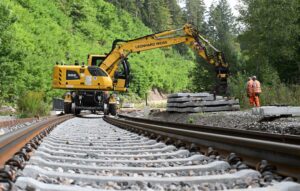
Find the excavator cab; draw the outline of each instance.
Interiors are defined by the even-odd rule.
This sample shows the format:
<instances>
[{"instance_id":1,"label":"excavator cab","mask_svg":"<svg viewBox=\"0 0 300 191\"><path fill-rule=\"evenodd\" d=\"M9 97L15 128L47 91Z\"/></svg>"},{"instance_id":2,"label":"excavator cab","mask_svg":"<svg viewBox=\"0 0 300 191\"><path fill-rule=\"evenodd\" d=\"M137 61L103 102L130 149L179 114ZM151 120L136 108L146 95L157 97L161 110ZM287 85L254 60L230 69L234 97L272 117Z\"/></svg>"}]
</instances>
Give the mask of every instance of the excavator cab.
<instances>
[{"instance_id":1,"label":"excavator cab","mask_svg":"<svg viewBox=\"0 0 300 191\"><path fill-rule=\"evenodd\" d=\"M114 78L114 90L117 91L127 91L127 88L129 88L130 80L131 79L130 72L130 65L127 59L128 58L125 58L121 60L117 71L115 71Z\"/></svg>"},{"instance_id":2,"label":"excavator cab","mask_svg":"<svg viewBox=\"0 0 300 191\"><path fill-rule=\"evenodd\" d=\"M118 68L115 72L113 78L113 90L122 92L127 91L127 88L129 88L130 76L130 65L127 59L128 58L124 58L120 60L117 68ZM102 70L100 66L105 59L107 57L104 55L88 55L88 66L98 67L98 68Z\"/></svg>"},{"instance_id":3,"label":"excavator cab","mask_svg":"<svg viewBox=\"0 0 300 191\"><path fill-rule=\"evenodd\" d=\"M88 66L95 66L99 67L105 59L107 57L104 55L90 55L89 53L88 58Z\"/></svg>"}]
</instances>

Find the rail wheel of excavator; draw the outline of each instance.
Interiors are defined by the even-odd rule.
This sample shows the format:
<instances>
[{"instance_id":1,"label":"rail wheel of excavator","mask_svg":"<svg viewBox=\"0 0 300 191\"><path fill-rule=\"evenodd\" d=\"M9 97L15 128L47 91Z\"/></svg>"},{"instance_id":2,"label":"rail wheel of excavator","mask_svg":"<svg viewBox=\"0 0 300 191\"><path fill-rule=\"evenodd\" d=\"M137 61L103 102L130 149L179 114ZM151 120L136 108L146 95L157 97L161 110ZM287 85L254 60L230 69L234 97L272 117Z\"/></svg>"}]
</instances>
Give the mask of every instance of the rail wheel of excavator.
<instances>
[{"instance_id":1,"label":"rail wheel of excavator","mask_svg":"<svg viewBox=\"0 0 300 191\"><path fill-rule=\"evenodd\" d=\"M114 116L117 114L117 105L115 104L109 104L109 113Z\"/></svg>"},{"instance_id":2,"label":"rail wheel of excavator","mask_svg":"<svg viewBox=\"0 0 300 191\"><path fill-rule=\"evenodd\" d=\"M75 115L79 115L81 111L80 109L76 109L75 107Z\"/></svg>"},{"instance_id":3,"label":"rail wheel of excavator","mask_svg":"<svg viewBox=\"0 0 300 191\"><path fill-rule=\"evenodd\" d=\"M72 111L71 106L72 108L72 104L67 102L64 102L64 113L66 114L70 114Z\"/></svg>"}]
</instances>

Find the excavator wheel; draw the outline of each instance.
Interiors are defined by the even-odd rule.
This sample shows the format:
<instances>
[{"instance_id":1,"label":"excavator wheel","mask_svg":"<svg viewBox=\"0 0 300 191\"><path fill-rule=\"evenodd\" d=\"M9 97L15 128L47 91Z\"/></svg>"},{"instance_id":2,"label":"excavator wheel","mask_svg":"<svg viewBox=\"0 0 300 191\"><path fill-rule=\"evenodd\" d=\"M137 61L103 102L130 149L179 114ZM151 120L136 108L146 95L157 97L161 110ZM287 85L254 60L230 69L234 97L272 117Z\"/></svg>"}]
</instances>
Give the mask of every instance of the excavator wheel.
<instances>
[{"instance_id":1,"label":"excavator wheel","mask_svg":"<svg viewBox=\"0 0 300 191\"><path fill-rule=\"evenodd\" d=\"M65 102L64 103L64 112L65 114L69 114L73 111L71 111L71 105L72 107L71 103Z\"/></svg>"},{"instance_id":2,"label":"excavator wheel","mask_svg":"<svg viewBox=\"0 0 300 191\"><path fill-rule=\"evenodd\" d=\"M109 112L111 115L116 116L117 112L117 104L109 104Z\"/></svg>"},{"instance_id":3,"label":"excavator wheel","mask_svg":"<svg viewBox=\"0 0 300 191\"><path fill-rule=\"evenodd\" d=\"M75 107L75 115L79 115L81 111L80 109L76 109Z\"/></svg>"}]
</instances>

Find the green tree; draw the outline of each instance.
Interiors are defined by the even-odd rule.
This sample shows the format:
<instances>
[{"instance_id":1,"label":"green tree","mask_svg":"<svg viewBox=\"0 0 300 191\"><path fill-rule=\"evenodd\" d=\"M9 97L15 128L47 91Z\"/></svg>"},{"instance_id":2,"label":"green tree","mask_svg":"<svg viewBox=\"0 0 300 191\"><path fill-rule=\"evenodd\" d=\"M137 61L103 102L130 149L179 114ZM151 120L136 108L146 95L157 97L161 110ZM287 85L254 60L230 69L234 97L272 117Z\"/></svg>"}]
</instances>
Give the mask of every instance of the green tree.
<instances>
[{"instance_id":1,"label":"green tree","mask_svg":"<svg viewBox=\"0 0 300 191\"><path fill-rule=\"evenodd\" d=\"M213 3L209 9L208 20L204 25L206 30L205 31L207 37L210 41L216 48L224 53L226 60L230 65L230 69L232 74L236 73L238 70L237 64L238 54L238 46L235 42L235 38L234 34L235 28L235 18L234 18L228 3L227 0L219 0L215 6ZM195 71L194 78L197 90L212 90L215 83L215 75L214 68L205 63L205 61L198 59L199 64ZM211 50L208 54L214 54Z\"/></svg>"},{"instance_id":2,"label":"green tree","mask_svg":"<svg viewBox=\"0 0 300 191\"><path fill-rule=\"evenodd\" d=\"M165 0L165 4L167 5L168 10L169 10L172 23L171 24L172 28L182 27L182 26L185 22L183 12L179 5L178 6L177 0Z\"/></svg>"},{"instance_id":3,"label":"green tree","mask_svg":"<svg viewBox=\"0 0 300 191\"><path fill-rule=\"evenodd\" d=\"M20 53L13 50L13 44L12 46L13 41L14 29L13 24L17 21L17 17L13 13L10 6L8 6L3 2L1 0L0 5L0 60L0 64L1 68L0 73L0 102L13 102L17 93L19 88L21 85L17 83L18 81L18 75L22 72L18 69L22 67L21 58L19 57Z\"/></svg>"},{"instance_id":4,"label":"green tree","mask_svg":"<svg viewBox=\"0 0 300 191\"><path fill-rule=\"evenodd\" d=\"M204 20L205 6L203 0L186 0L186 8L185 6L186 12L186 22L192 23L193 24L198 27L199 30L202 30L203 28Z\"/></svg>"},{"instance_id":5,"label":"green tree","mask_svg":"<svg viewBox=\"0 0 300 191\"><path fill-rule=\"evenodd\" d=\"M129 0L125 1L113 0L108 0L106 1L113 4L118 8L123 9L127 11L129 13L136 18L140 18L141 20L141 11L143 8L144 4L144 0Z\"/></svg>"},{"instance_id":6,"label":"green tree","mask_svg":"<svg viewBox=\"0 0 300 191\"><path fill-rule=\"evenodd\" d=\"M168 0L157 0L153 1L149 0L131 0L125 1L111 0L107 0L107 2L114 4L117 8L122 9L126 11L136 18L142 20L144 24L156 32L168 29L173 25L174 20L171 19L175 19L173 15L171 15L171 11L168 6L172 6L173 9L174 7L174 1ZM180 10L175 0L176 5L177 5L176 10ZM173 3L171 4L168 3Z\"/></svg>"},{"instance_id":7,"label":"green tree","mask_svg":"<svg viewBox=\"0 0 300 191\"><path fill-rule=\"evenodd\" d=\"M279 75L282 81L287 82L300 83L300 61L299 59L300 45L299 41L300 37L300 17L299 12L300 6L300 2L296 0L275 0L271 3L267 0L242 0L244 6L240 8L240 20L243 24L244 28L243 32L239 37L239 39L243 53L249 57L247 64L249 66L249 71L256 74L264 81L267 74L263 75L266 68L273 68Z\"/></svg>"},{"instance_id":8,"label":"green tree","mask_svg":"<svg viewBox=\"0 0 300 191\"><path fill-rule=\"evenodd\" d=\"M152 30L156 32L164 30L169 29L172 23L171 16L170 12L164 0L159 0L153 1L149 0L145 0L144 4L144 8L142 12L142 19L146 26L150 27Z\"/></svg>"}]
</instances>

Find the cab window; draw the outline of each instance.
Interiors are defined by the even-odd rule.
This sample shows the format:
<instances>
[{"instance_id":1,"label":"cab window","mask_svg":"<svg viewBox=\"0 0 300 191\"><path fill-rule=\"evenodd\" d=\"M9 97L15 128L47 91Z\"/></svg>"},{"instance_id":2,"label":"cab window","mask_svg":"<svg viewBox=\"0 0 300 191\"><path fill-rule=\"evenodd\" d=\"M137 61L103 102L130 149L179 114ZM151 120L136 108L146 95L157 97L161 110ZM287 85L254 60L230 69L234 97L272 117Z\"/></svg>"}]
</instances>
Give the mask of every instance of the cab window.
<instances>
[{"instance_id":1,"label":"cab window","mask_svg":"<svg viewBox=\"0 0 300 191\"><path fill-rule=\"evenodd\" d=\"M92 76L107 76L107 74L102 70L98 67L93 66L89 66L88 69L88 70Z\"/></svg>"},{"instance_id":2,"label":"cab window","mask_svg":"<svg viewBox=\"0 0 300 191\"><path fill-rule=\"evenodd\" d=\"M103 61L105 58L103 57L92 57L92 64L91 62L92 66L100 66Z\"/></svg>"}]
</instances>

